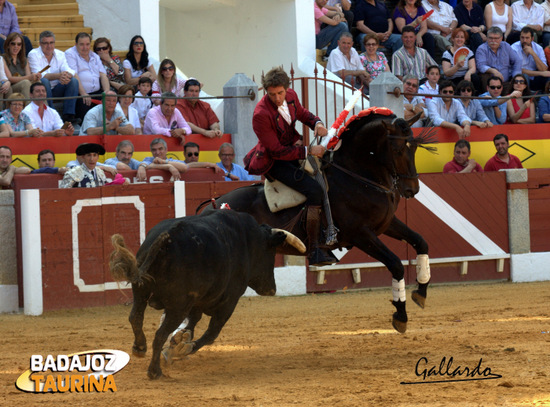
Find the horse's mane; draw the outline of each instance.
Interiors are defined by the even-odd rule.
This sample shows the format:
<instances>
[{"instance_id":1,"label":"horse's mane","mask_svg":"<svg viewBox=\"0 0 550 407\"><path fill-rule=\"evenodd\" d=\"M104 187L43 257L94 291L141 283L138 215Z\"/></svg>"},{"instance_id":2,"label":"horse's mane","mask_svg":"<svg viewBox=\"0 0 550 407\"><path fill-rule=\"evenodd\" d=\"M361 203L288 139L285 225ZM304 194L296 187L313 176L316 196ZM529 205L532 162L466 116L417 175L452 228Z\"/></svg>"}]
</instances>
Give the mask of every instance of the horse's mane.
<instances>
[{"instance_id":1,"label":"horse's mane","mask_svg":"<svg viewBox=\"0 0 550 407\"><path fill-rule=\"evenodd\" d=\"M414 142L417 146L425 149L433 154L437 154L437 147L431 146L427 146L424 144L434 144L439 142L436 136L437 130L433 125L432 121L430 119L428 126L424 127L418 136L414 138Z\"/></svg>"}]
</instances>

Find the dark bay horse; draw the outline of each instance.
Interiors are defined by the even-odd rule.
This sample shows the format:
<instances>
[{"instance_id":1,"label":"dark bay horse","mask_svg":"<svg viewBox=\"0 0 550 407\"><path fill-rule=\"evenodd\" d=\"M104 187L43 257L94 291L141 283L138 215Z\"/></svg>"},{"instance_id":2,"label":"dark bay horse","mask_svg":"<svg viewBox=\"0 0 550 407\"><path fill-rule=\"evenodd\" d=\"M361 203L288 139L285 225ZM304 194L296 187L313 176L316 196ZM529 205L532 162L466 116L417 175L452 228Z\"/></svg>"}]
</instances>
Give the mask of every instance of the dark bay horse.
<instances>
[{"instance_id":1,"label":"dark bay horse","mask_svg":"<svg viewBox=\"0 0 550 407\"><path fill-rule=\"evenodd\" d=\"M339 229L338 243L328 249L356 247L383 263L392 274L393 304L396 308L392 323L395 329L402 333L406 331L407 317L405 301L404 268L399 258L387 248L377 236L383 234L399 240L403 240L412 245L418 255L417 278L418 286L412 295L412 300L424 309L429 280L428 245L420 235L409 228L394 215L401 196L411 198L420 190L414 158L417 147L423 147L431 151L436 149L422 145L435 142L431 130L415 138L409 128L416 118L408 120L398 119L387 109L371 108L350 119L341 133L341 146L332 153L327 151L322 161L329 188L328 194L335 226ZM217 207L226 202L233 210L250 213L260 223L287 230L304 240L307 236L305 229L305 208L301 206L287 209L274 213L269 210L262 185L257 184L240 188L215 199ZM283 247L280 253L301 255L292 249Z\"/></svg>"}]
</instances>

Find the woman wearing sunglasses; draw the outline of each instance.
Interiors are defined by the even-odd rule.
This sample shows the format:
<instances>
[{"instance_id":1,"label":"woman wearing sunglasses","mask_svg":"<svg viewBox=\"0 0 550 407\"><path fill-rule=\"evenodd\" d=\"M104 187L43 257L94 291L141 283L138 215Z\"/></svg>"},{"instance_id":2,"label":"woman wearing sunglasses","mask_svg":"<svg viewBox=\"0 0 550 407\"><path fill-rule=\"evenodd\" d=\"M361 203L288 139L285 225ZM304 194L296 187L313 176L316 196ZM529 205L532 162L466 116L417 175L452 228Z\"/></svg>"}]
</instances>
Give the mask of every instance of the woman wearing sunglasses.
<instances>
[{"instance_id":1,"label":"woman wearing sunglasses","mask_svg":"<svg viewBox=\"0 0 550 407\"><path fill-rule=\"evenodd\" d=\"M5 53L3 54L4 66L4 72L10 84L11 82L11 91L22 93L25 98L29 98L29 91L32 83L40 80L42 74L36 73L31 73L30 67L26 55L24 39L22 34L16 32L12 32L7 37L5 43ZM12 92L5 92L8 96Z\"/></svg>"},{"instance_id":2,"label":"woman wearing sunglasses","mask_svg":"<svg viewBox=\"0 0 550 407\"><path fill-rule=\"evenodd\" d=\"M141 77L149 77L154 82L157 76L153 64L149 61L148 54L145 43L142 37L137 35L132 38L129 46L129 50L123 63L124 73L124 80L127 84L135 86L137 85Z\"/></svg>"},{"instance_id":3,"label":"woman wearing sunglasses","mask_svg":"<svg viewBox=\"0 0 550 407\"><path fill-rule=\"evenodd\" d=\"M471 99L467 98L474 95L474 90L473 83L469 81L464 80L458 83L455 95L462 97L459 99L463 106L466 114L470 119L472 124L480 128L488 128L493 127L493 123L488 118L479 100Z\"/></svg>"},{"instance_id":4,"label":"woman wearing sunglasses","mask_svg":"<svg viewBox=\"0 0 550 407\"><path fill-rule=\"evenodd\" d=\"M535 123L535 104L533 99L526 98L531 95L531 94L528 82L526 78L523 74L516 74L512 80L513 91L517 91L521 92L522 96L513 98L507 101L507 109L508 123L524 124Z\"/></svg>"},{"instance_id":5,"label":"woman wearing sunglasses","mask_svg":"<svg viewBox=\"0 0 550 407\"><path fill-rule=\"evenodd\" d=\"M156 81L154 81L152 88L152 96L159 96L163 93L167 92L171 92L178 96L183 96L183 92L185 81L178 78L176 74L176 66L171 59L164 59L161 63L159 69L159 75ZM160 105L160 98L154 98L153 101L156 105Z\"/></svg>"},{"instance_id":6,"label":"woman wearing sunglasses","mask_svg":"<svg viewBox=\"0 0 550 407\"><path fill-rule=\"evenodd\" d=\"M125 84L124 79L124 69L120 58L116 55L112 55L112 47L109 40L105 37L96 38L94 45L94 51L100 58L104 66L110 83L111 89L116 91Z\"/></svg>"}]
</instances>

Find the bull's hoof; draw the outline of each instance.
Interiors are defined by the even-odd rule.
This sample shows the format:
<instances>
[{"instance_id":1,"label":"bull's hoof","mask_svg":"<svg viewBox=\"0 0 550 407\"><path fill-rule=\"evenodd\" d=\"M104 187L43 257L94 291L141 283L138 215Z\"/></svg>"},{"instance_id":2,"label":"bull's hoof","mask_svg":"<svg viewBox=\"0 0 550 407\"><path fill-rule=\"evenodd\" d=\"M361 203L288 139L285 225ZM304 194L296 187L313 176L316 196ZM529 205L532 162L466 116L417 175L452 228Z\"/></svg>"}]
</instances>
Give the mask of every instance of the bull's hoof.
<instances>
[{"instance_id":1,"label":"bull's hoof","mask_svg":"<svg viewBox=\"0 0 550 407\"><path fill-rule=\"evenodd\" d=\"M405 333L406 331L407 326L407 322L400 321L397 317L398 316L397 312L393 314L392 325L396 331L397 330L400 333Z\"/></svg>"},{"instance_id":2,"label":"bull's hoof","mask_svg":"<svg viewBox=\"0 0 550 407\"><path fill-rule=\"evenodd\" d=\"M191 341L193 336L193 335L192 331L185 329L186 330L181 330L176 332L176 334L174 334L170 340L170 344L171 346L175 346L181 343L186 343Z\"/></svg>"},{"instance_id":3,"label":"bull's hoof","mask_svg":"<svg viewBox=\"0 0 550 407\"><path fill-rule=\"evenodd\" d=\"M145 348L140 348L134 345L132 349L132 355L138 357L143 358L146 354L147 349Z\"/></svg>"},{"instance_id":4,"label":"bull's hoof","mask_svg":"<svg viewBox=\"0 0 550 407\"><path fill-rule=\"evenodd\" d=\"M194 344L195 343L191 342L186 343L182 342L174 347L173 350L174 354L178 356L177 357L181 358L186 356L192 353L194 348Z\"/></svg>"},{"instance_id":5,"label":"bull's hoof","mask_svg":"<svg viewBox=\"0 0 550 407\"><path fill-rule=\"evenodd\" d=\"M421 295L418 290L414 290L411 295L411 298L413 301L415 303L420 307L423 309L425 308L426 297Z\"/></svg>"},{"instance_id":6,"label":"bull's hoof","mask_svg":"<svg viewBox=\"0 0 550 407\"><path fill-rule=\"evenodd\" d=\"M174 350L171 346L163 349L161 353L161 366L168 366L172 364L174 362L173 357Z\"/></svg>"}]
</instances>

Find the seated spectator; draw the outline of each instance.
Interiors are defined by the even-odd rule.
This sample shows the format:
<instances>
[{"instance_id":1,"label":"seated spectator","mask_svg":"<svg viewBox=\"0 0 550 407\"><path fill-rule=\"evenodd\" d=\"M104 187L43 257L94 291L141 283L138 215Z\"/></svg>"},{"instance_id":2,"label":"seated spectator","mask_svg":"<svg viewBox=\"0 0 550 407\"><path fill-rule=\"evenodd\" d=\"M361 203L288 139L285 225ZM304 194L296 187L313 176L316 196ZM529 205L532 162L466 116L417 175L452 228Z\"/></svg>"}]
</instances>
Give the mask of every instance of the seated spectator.
<instances>
[{"instance_id":1,"label":"seated spectator","mask_svg":"<svg viewBox=\"0 0 550 407\"><path fill-rule=\"evenodd\" d=\"M139 117L141 125L141 129L143 127L146 115L152 107L152 102L150 98L149 98L152 87L152 80L148 77L144 77L139 79L136 96L140 96L135 99L132 105L138 112Z\"/></svg>"},{"instance_id":2,"label":"seated spectator","mask_svg":"<svg viewBox=\"0 0 550 407\"><path fill-rule=\"evenodd\" d=\"M1 114L6 123L10 137L40 137L42 134L42 130L33 128L32 121L23 110L25 106L25 102L21 101L13 101L10 99L22 99L25 97L20 93L15 93L10 96L6 102L8 109L2 111Z\"/></svg>"},{"instance_id":3,"label":"seated spectator","mask_svg":"<svg viewBox=\"0 0 550 407\"><path fill-rule=\"evenodd\" d=\"M534 33L532 29L526 26L521 30L520 37L520 41L513 43L512 47L522 62L522 73L529 77L529 87L534 90L542 90L550 77L550 72L548 69L546 58L543 48L534 41Z\"/></svg>"},{"instance_id":4,"label":"seated spectator","mask_svg":"<svg viewBox=\"0 0 550 407\"><path fill-rule=\"evenodd\" d=\"M124 69L120 58L116 55L112 55L112 47L109 39L103 37L95 39L93 50L99 57L105 70L111 89L117 91L121 86L125 85L124 78Z\"/></svg>"},{"instance_id":5,"label":"seated spectator","mask_svg":"<svg viewBox=\"0 0 550 407\"><path fill-rule=\"evenodd\" d=\"M169 137L175 137L181 139L182 146L185 141L184 136L192 133L191 129L183 117L179 110L176 109L176 99L174 94L170 92L166 92L162 94L161 105L153 107L146 116L145 122L143 130L144 134L161 135Z\"/></svg>"},{"instance_id":6,"label":"seated spectator","mask_svg":"<svg viewBox=\"0 0 550 407\"><path fill-rule=\"evenodd\" d=\"M233 163L235 155L233 146L229 143L224 143L220 146L218 155L221 161L217 163L218 167L225 171L225 181L246 181L257 180L254 176L248 174L248 172L241 166L237 164Z\"/></svg>"},{"instance_id":7,"label":"seated spectator","mask_svg":"<svg viewBox=\"0 0 550 407\"><path fill-rule=\"evenodd\" d=\"M3 100L8 98L12 93L11 84L6 75L5 70L5 63L1 61L4 59L0 56L0 103L1 104L3 109L4 104Z\"/></svg>"},{"instance_id":8,"label":"seated spectator","mask_svg":"<svg viewBox=\"0 0 550 407\"><path fill-rule=\"evenodd\" d=\"M26 167L16 167L11 165L12 161L12 151L10 147L6 146L0 146L0 189L5 189L9 188L12 182L14 174L26 174L30 173L30 169Z\"/></svg>"},{"instance_id":9,"label":"seated spectator","mask_svg":"<svg viewBox=\"0 0 550 407\"><path fill-rule=\"evenodd\" d=\"M470 159L470 144L467 140L461 139L455 143L453 160L445 164L443 171L443 173L462 173L483 172L482 167L474 159Z\"/></svg>"},{"instance_id":10,"label":"seated spectator","mask_svg":"<svg viewBox=\"0 0 550 407\"><path fill-rule=\"evenodd\" d=\"M156 80L157 76L154 68L150 60L149 60L145 42L141 36L137 35L132 38L129 46L129 50L123 63L124 73L124 79L125 83L134 86L138 84L140 78L148 77L153 83Z\"/></svg>"},{"instance_id":11,"label":"seated spectator","mask_svg":"<svg viewBox=\"0 0 550 407\"><path fill-rule=\"evenodd\" d=\"M85 98L76 101L76 116L82 120L86 114L92 107L92 100L91 96L96 95L96 101L101 99L97 96L104 92L110 91L110 86L105 69L98 55L91 51L91 36L85 32L81 32L76 35L75 40L76 45L68 49L65 54L68 64L75 74L79 81L79 94Z\"/></svg>"},{"instance_id":12,"label":"seated spectator","mask_svg":"<svg viewBox=\"0 0 550 407\"><path fill-rule=\"evenodd\" d=\"M422 6L426 13L433 10L433 14L426 20L429 33L434 37L436 47L441 51L441 53L445 51L451 47L450 39L452 31L457 27L458 22L453 9L449 4L439 0L422 0Z\"/></svg>"},{"instance_id":13,"label":"seated spectator","mask_svg":"<svg viewBox=\"0 0 550 407\"><path fill-rule=\"evenodd\" d=\"M454 84L450 81L446 80L440 83L440 95L445 95L442 97L434 98L428 101L428 115L434 126L438 126L455 130L460 139L470 136L470 128L471 122L465 113L462 104L457 100L451 97L455 92Z\"/></svg>"},{"instance_id":14,"label":"seated spectator","mask_svg":"<svg viewBox=\"0 0 550 407\"><path fill-rule=\"evenodd\" d=\"M360 58L357 52L353 46L353 36L348 32L343 32L338 41L338 47L332 51L328 59L327 69L332 72L351 85L357 88L361 88L364 85L368 86L371 79L369 75L364 68Z\"/></svg>"},{"instance_id":15,"label":"seated spectator","mask_svg":"<svg viewBox=\"0 0 550 407\"><path fill-rule=\"evenodd\" d=\"M481 105L490 121L495 125L505 124L507 117L507 109L506 102L512 97L517 97L521 96L521 92L515 91L510 95L506 97L501 97L503 89L503 82L501 78L497 76L493 76L488 80L487 91L479 96L486 98L484 99L479 99Z\"/></svg>"},{"instance_id":16,"label":"seated spectator","mask_svg":"<svg viewBox=\"0 0 550 407\"><path fill-rule=\"evenodd\" d=\"M469 38L468 44L473 53L475 53L478 47L487 40L486 36L483 32L486 30L484 12L480 5L475 0L462 0L462 2L457 4L454 10L454 12L457 18L459 27L466 31Z\"/></svg>"},{"instance_id":17,"label":"seated spectator","mask_svg":"<svg viewBox=\"0 0 550 407\"><path fill-rule=\"evenodd\" d=\"M169 171L171 173L173 180L180 180L181 178L180 172L186 172L188 168L188 165L181 161L170 158L167 157L167 143L161 138L155 138L150 144L150 148L152 155L151 157L147 157L140 163L137 175L139 181L146 181L146 169L157 169Z\"/></svg>"},{"instance_id":18,"label":"seated spectator","mask_svg":"<svg viewBox=\"0 0 550 407\"><path fill-rule=\"evenodd\" d=\"M403 29L407 26L413 28L415 35L415 42L417 47L425 49L429 54L431 58L435 58L435 40L431 33L427 32L428 28L427 21L423 20L423 16L427 13L421 5L421 0L399 0L393 14L394 26L395 24L394 31L396 34L403 33Z\"/></svg>"},{"instance_id":19,"label":"seated spectator","mask_svg":"<svg viewBox=\"0 0 550 407\"><path fill-rule=\"evenodd\" d=\"M419 87L418 82L419 84L418 78L411 74L409 74L404 76L403 81L404 120L408 120L417 114L422 113L419 120L414 123L411 127L423 127L423 121L428 117L428 112L422 97L418 96L412 96L412 94L416 93Z\"/></svg>"},{"instance_id":20,"label":"seated spectator","mask_svg":"<svg viewBox=\"0 0 550 407\"><path fill-rule=\"evenodd\" d=\"M54 136L58 137L63 136L72 136L74 132L74 128L70 122L63 122L63 121L56 110L47 106L46 101L47 94L46 87L42 82L36 82L31 85L30 92L33 101L24 108L23 111L31 120L33 127L41 131L38 136L41 137L50 136Z\"/></svg>"},{"instance_id":21,"label":"seated spectator","mask_svg":"<svg viewBox=\"0 0 550 407\"><path fill-rule=\"evenodd\" d=\"M433 58L429 55L427 51L416 46L416 38L413 27L408 26L404 26L402 36L403 45L392 57L392 68L394 75L398 77L401 81L405 75L411 74L419 78L422 84L423 80L426 76L426 70L428 66L437 65Z\"/></svg>"},{"instance_id":22,"label":"seated spectator","mask_svg":"<svg viewBox=\"0 0 550 407\"><path fill-rule=\"evenodd\" d=\"M531 28L536 32L542 34L543 27L546 20L544 10L540 5L532 0L518 0L511 5L513 21L512 31L506 41L511 44L519 40L521 30L526 26Z\"/></svg>"},{"instance_id":23,"label":"seated spectator","mask_svg":"<svg viewBox=\"0 0 550 407\"><path fill-rule=\"evenodd\" d=\"M96 166L100 155L105 155L105 149L101 145L93 143L85 143L78 146L76 150L77 156L83 157L83 161L81 165L73 167L66 172L59 186L61 188L67 188L80 187L87 188L101 186L105 185L106 181L106 176L102 169Z\"/></svg>"},{"instance_id":24,"label":"seated spectator","mask_svg":"<svg viewBox=\"0 0 550 407\"><path fill-rule=\"evenodd\" d=\"M497 171L503 169L512 169L523 168L522 164L518 157L508 153L509 145L509 140L507 135L503 134L496 134L493 139L494 144L497 151L495 155L487 161L484 167L484 171Z\"/></svg>"},{"instance_id":25,"label":"seated spectator","mask_svg":"<svg viewBox=\"0 0 550 407\"><path fill-rule=\"evenodd\" d=\"M135 131L133 126L129 123L121 109L117 105L117 99L115 91L108 90L106 93L105 104L106 133L104 133L103 124L103 104L97 105L88 111L81 126L80 135L103 135L101 134L114 135L118 134L127 135L133 135Z\"/></svg>"},{"instance_id":26,"label":"seated spectator","mask_svg":"<svg viewBox=\"0 0 550 407\"><path fill-rule=\"evenodd\" d=\"M9 137L10 137L10 134L9 129L4 118L0 116L0 138Z\"/></svg>"},{"instance_id":27,"label":"seated spectator","mask_svg":"<svg viewBox=\"0 0 550 407\"><path fill-rule=\"evenodd\" d=\"M22 93L27 100L30 96L30 87L32 82L40 81L42 75L38 73L31 73L30 67L25 52L25 45L23 41L23 37L20 33L12 32L6 39L6 50L3 55L4 63L4 71L8 80L11 84L11 91L17 93Z\"/></svg>"},{"instance_id":28,"label":"seated spectator","mask_svg":"<svg viewBox=\"0 0 550 407\"><path fill-rule=\"evenodd\" d=\"M543 9L545 13L545 22L543 27L542 38L542 44L543 48L546 48L550 43L550 0L543 0L540 4Z\"/></svg>"},{"instance_id":29,"label":"seated spectator","mask_svg":"<svg viewBox=\"0 0 550 407\"><path fill-rule=\"evenodd\" d=\"M547 96L542 96L544 97L539 98L538 106L539 110L539 122L543 123L547 123L550 122L550 98ZM547 95L550 93L550 81L548 82L547 82L545 86L544 93Z\"/></svg>"},{"instance_id":30,"label":"seated spectator","mask_svg":"<svg viewBox=\"0 0 550 407\"><path fill-rule=\"evenodd\" d=\"M225 170L223 170L214 163L206 162L199 162L199 157L200 149L199 145L193 142L187 142L183 147L184 154L185 160L183 161L187 164L189 168L213 168L215 173L225 173Z\"/></svg>"},{"instance_id":31,"label":"seated spectator","mask_svg":"<svg viewBox=\"0 0 550 407\"><path fill-rule=\"evenodd\" d=\"M521 61L515 52L508 43L502 41L502 30L495 26L490 28L487 32L488 41L477 48L476 57L476 67L479 72L488 76L497 76L505 83L510 80L511 76L521 72ZM483 79L482 84L483 87Z\"/></svg>"},{"instance_id":32,"label":"seated spectator","mask_svg":"<svg viewBox=\"0 0 550 407\"><path fill-rule=\"evenodd\" d=\"M68 66L64 52L55 49L55 35L50 31L44 31L40 33L39 39L40 47L31 51L28 55L28 59L30 67L32 73L42 73L41 81L46 88L47 98L58 97L73 97L78 95L79 87L79 80L74 76L75 72ZM63 120L76 124L81 124L81 119L75 117L76 99L67 99L63 101ZM49 99L48 103L49 107L53 108L53 101Z\"/></svg>"},{"instance_id":33,"label":"seated spectator","mask_svg":"<svg viewBox=\"0 0 550 407\"><path fill-rule=\"evenodd\" d=\"M391 15L386 6L384 1L380 0L355 0L354 16L356 27L360 32L357 37L357 41L361 44L362 51L366 51L365 44L365 36L369 34L375 34L379 43L387 49L394 53L403 46L400 34L394 33L394 24Z\"/></svg>"},{"instance_id":34,"label":"seated spectator","mask_svg":"<svg viewBox=\"0 0 550 407\"><path fill-rule=\"evenodd\" d=\"M360 55L360 59L363 66L366 71L370 76L370 81L374 80L381 72L390 72L390 70L387 59L384 53L378 51L379 43L379 39L375 33L364 35L363 44L366 51Z\"/></svg>"},{"instance_id":35,"label":"seated spectator","mask_svg":"<svg viewBox=\"0 0 550 407\"><path fill-rule=\"evenodd\" d=\"M184 87L186 81L178 78L176 72L176 64L170 59L164 59L161 63L159 69L159 74L156 81L153 83L152 90L152 96L160 96L162 93L171 92L179 97L183 95ZM152 98L154 105L160 105L160 98Z\"/></svg>"},{"instance_id":36,"label":"seated spectator","mask_svg":"<svg viewBox=\"0 0 550 407\"><path fill-rule=\"evenodd\" d=\"M123 140L117 145L116 150L116 158L110 158L105 161L105 165L114 166L116 169L121 171L126 170L138 170L141 161L132 158L134 151L134 146L132 142L128 140Z\"/></svg>"},{"instance_id":37,"label":"seated spectator","mask_svg":"<svg viewBox=\"0 0 550 407\"><path fill-rule=\"evenodd\" d=\"M116 107L123 111L124 116L128 122L133 126L135 135L143 134L142 131L142 126L140 121L138 112L133 106L135 91L133 86L129 85L123 85L118 89L119 101ZM129 96L127 97L121 97L123 96Z\"/></svg>"},{"instance_id":38,"label":"seated spectator","mask_svg":"<svg viewBox=\"0 0 550 407\"><path fill-rule=\"evenodd\" d=\"M535 123L536 119L535 110L535 104L534 99L528 99L531 94L529 87L529 84L524 74L516 74L512 81L514 91L521 92L521 96L512 98L507 101L507 113L508 119L507 123L522 124L530 124Z\"/></svg>"},{"instance_id":39,"label":"seated spectator","mask_svg":"<svg viewBox=\"0 0 550 407\"><path fill-rule=\"evenodd\" d=\"M479 100L473 99L469 99L469 97L473 96L474 87L472 82L464 80L458 84L456 91L456 95L461 96L460 101L464 108L465 113L470 119L472 124L480 128L489 128L493 127L493 123L488 118Z\"/></svg>"},{"instance_id":40,"label":"seated spectator","mask_svg":"<svg viewBox=\"0 0 550 407\"><path fill-rule=\"evenodd\" d=\"M481 84L478 76L476 73L476 67L474 53L464 45L468 37L467 31L460 27L453 30L451 37L452 47L443 54L442 59L442 68L446 79L450 79L455 85L464 80L470 81L474 83L474 89L476 90L480 89ZM469 53L463 57L457 57L458 59L455 64L455 54L460 49L465 49Z\"/></svg>"},{"instance_id":41,"label":"seated spectator","mask_svg":"<svg viewBox=\"0 0 550 407\"><path fill-rule=\"evenodd\" d=\"M327 5L326 3L325 8L331 11L339 12L341 18L341 22L345 20L350 30L354 25L354 14L351 10L352 6L352 0L328 0Z\"/></svg>"},{"instance_id":42,"label":"seated spectator","mask_svg":"<svg viewBox=\"0 0 550 407\"><path fill-rule=\"evenodd\" d=\"M422 84L419 89L418 93L422 94L426 94L439 95L439 88L438 84L440 77L440 71L438 65L432 65L427 68L427 81ZM427 104L427 101L433 98L429 96L422 96L425 104Z\"/></svg>"},{"instance_id":43,"label":"seated spectator","mask_svg":"<svg viewBox=\"0 0 550 407\"><path fill-rule=\"evenodd\" d=\"M498 27L503 32L504 40L506 41L510 34L512 30L513 20L513 16L511 7L503 0L494 0L486 5L484 9L484 16L486 24L487 30L494 26Z\"/></svg>"},{"instance_id":44,"label":"seated spectator","mask_svg":"<svg viewBox=\"0 0 550 407\"><path fill-rule=\"evenodd\" d=\"M5 52L4 45L5 45L5 41L8 35L15 32L16 33L22 34L18 22L18 17L15 8L12 3L2 0L0 3L0 51ZM27 54L33 49L32 44L30 40L27 36L21 36L24 41Z\"/></svg>"},{"instance_id":45,"label":"seated spectator","mask_svg":"<svg viewBox=\"0 0 550 407\"><path fill-rule=\"evenodd\" d=\"M314 8L316 43L316 49L321 49L327 46L326 57L327 59L333 50L337 47L337 41L343 32L349 31L347 23L345 23L337 12L331 11L324 7L328 0L315 0ZM326 26L321 29L321 24L326 24Z\"/></svg>"},{"instance_id":46,"label":"seated spectator","mask_svg":"<svg viewBox=\"0 0 550 407\"><path fill-rule=\"evenodd\" d=\"M38 174L42 173L53 174L63 174L69 169L66 167L55 167L55 154L52 150L46 149L39 152L37 157L39 168L31 171L32 174Z\"/></svg>"},{"instance_id":47,"label":"seated spectator","mask_svg":"<svg viewBox=\"0 0 550 407\"><path fill-rule=\"evenodd\" d=\"M219 120L209 104L198 99L200 92L200 82L195 79L190 79L185 82L184 89L184 97L191 99L178 99L176 106L190 127L193 134L201 134L209 138L222 137L223 133L220 128Z\"/></svg>"}]
</instances>

